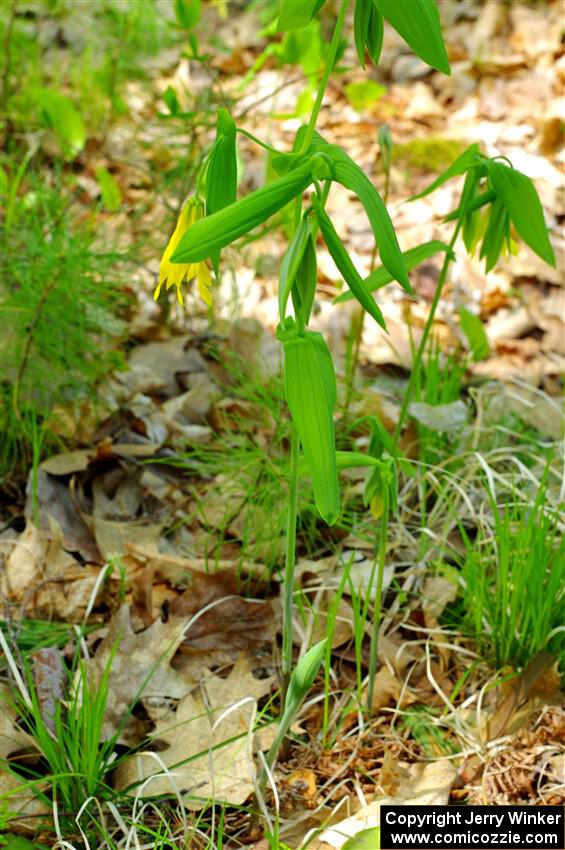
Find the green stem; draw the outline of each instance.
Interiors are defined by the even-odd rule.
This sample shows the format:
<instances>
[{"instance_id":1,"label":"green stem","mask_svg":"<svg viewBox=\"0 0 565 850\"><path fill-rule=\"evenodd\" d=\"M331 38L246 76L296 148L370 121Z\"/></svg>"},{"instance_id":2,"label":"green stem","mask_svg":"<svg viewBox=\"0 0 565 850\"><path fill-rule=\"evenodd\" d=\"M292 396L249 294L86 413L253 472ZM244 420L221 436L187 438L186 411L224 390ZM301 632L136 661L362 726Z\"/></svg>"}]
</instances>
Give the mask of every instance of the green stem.
<instances>
[{"instance_id":1,"label":"green stem","mask_svg":"<svg viewBox=\"0 0 565 850\"><path fill-rule=\"evenodd\" d=\"M237 128L237 132L245 136L258 145L269 152L281 156L281 151L270 145L264 142L250 132L242 128Z\"/></svg>"},{"instance_id":2,"label":"green stem","mask_svg":"<svg viewBox=\"0 0 565 850\"><path fill-rule=\"evenodd\" d=\"M378 552L378 559L377 580L373 612L373 622L370 647L369 670L367 696L367 713L371 713L377 664L379 632L382 613L382 600L384 573L386 558L389 514L389 483L383 476L383 486L382 497L383 501Z\"/></svg>"},{"instance_id":3,"label":"green stem","mask_svg":"<svg viewBox=\"0 0 565 850\"><path fill-rule=\"evenodd\" d=\"M461 217L457 223L449 245L450 250L446 251L430 310L414 360L411 373L404 397L393 437L394 446L397 448L409 405L412 400L419 376L422 361L435 318L436 313L448 273L452 254L462 223Z\"/></svg>"},{"instance_id":4,"label":"green stem","mask_svg":"<svg viewBox=\"0 0 565 850\"><path fill-rule=\"evenodd\" d=\"M306 153L310 146L313 138L318 117L331 72L334 66L337 52L345 20L347 9L349 4L349 0L342 0L342 2L331 40L328 57L309 122L302 146L301 153Z\"/></svg>"},{"instance_id":5,"label":"green stem","mask_svg":"<svg viewBox=\"0 0 565 850\"><path fill-rule=\"evenodd\" d=\"M298 468L300 443L296 427L292 426L290 461L290 485L288 509L284 585L283 590L284 596L283 619L282 674L282 697L284 703L292 669L293 657L293 604L296 537L297 508L298 500Z\"/></svg>"}]
</instances>

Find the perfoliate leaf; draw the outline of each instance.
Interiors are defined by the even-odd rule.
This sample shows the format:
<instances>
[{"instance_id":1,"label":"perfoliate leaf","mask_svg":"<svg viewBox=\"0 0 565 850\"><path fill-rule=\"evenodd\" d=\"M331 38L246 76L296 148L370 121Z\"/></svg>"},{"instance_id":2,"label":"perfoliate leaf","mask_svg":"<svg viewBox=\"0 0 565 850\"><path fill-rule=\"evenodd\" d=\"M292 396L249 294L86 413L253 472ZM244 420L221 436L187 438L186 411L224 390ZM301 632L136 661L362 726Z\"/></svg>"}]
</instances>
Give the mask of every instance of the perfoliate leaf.
<instances>
[{"instance_id":1,"label":"perfoliate leaf","mask_svg":"<svg viewBox=\"0 0 565 850\"><path fill-rule=\"evenodd\" d=\"M54 131L63 149L65 155L74 158L84 147L86 140L86 129L81 116L69 98L55 91L47 89L39 89L36 94L36 100L43 111L48 124Z\"/></svg>"},{"instance_id":2,"label":"perfoliate leaf","mask_svg":"<svg viewBox=\"0 0 565 850\"><path fill-rule=\"evenodd\" d=\"M95 172L96 178L99 184L103 203L106 209L110 212L116 211L120 208L122 201L122 197L120 189L115 179L109 171L103 167L98 167Z\"/></svg>"},{"instance_id":3,"label":"perfoliate leaf","mask_svg":"<svg viewBox=\"0 0 565 850\"><path fill-rule=\"evenodd\" d=\"M455 260L455 255L448 245L438 240L433 240L408 250L402 254L407 271L411 270L428 259L435 254L441 252L445 252L450 254L451 259ZM363 281L363 285L368 292L373 292L381 288L385 285L391 282L394 278L386 268L380 267L368 275ZM341 294L334 299L334 303L339 303L350 300L355 296L350 292L346 292Z\"/></svg>"},{"instance_id":4,"label":"perfoliate leaf","mask_svg":"<svg viewBox=\"0 0 565 850\"><path fill-rule=\"evenodd\" d=\"M222 248L258 226L296 197L301 195L306 188L312 181L312 156L289 173L213 214L199 220L185 233L171 258L173 263L191 263L206 259Z\"/></svg>"},{"instance_id":5,"label":"perfoliate leaf","mask_svg":"<svg viewBox=\"0 0 565 850\"><path fill-rule=\"evenodd\" d=\"M312 202L323 238L337 267L354 296L368 313L373 317L381 327L386 330L386 325L382 313L371 295L366 288L345 247L341 241L332 223L324 209L316 198L312 198Z\"/></svg>"},{"instance_id":6,"label":"perfoliate leaf","mask_svg":"<svg viewBox=\"0 0 565 850\"><path fill-rule=\"evenodd\" d=\"M299 336L292 320L287 319L284 327L279 329L277 336L282 341L284 350L284 371L285 397L302 445L312 480L315 502L322 518L331 526L338 519L340 508L340 497L335 454L335 435L333 417L337 396L335 371L327 344L320 333L309 331Z\"/></svg>"},{"instance_id":7,"label":"perfoliate leaf","mask_svg":"<svg viewBox=\"0 0 565 850\"><path fill-rule=\"evenodd\" d=\"M442 35L439 16L435 0L373 0L375 6L382 15L397 31L419 57L430 66L448 75L451 71Z\"/></svg>"},{"instance_id":8,"label":"perfoliate leaf","mask_svg":"<svg viewBox=\"0 0 565 850\"><path fill-rule=\"evenodd\" d=\"M471 312L464 307L460 307L459 312L459 316L461 328L467 340L475 361L483 360L488 357L490 350L488 339L482 322L479 316Z\"/></svg>"},{"instance_id":9,"label":"perfoliate leaf","mask_svg":"<svg viewBox=\"0 0 565 850\"><path fill-rule=\"evenodd\" d=\"M479 148L478 144L473 144L465 151L437 178L424 190L418 194L411 197L411 201L423 198L434 191L449 180L464 173L469 169L477 165L481 162L479 155Z\"/></svg>"},{"instance_id":10,"label":"perfoliate leaf","mask_svg":"<svg viewBox=\"0 0 565 850\"><path fill-rule=\"evenodd\" d=\"M282 0L277 27L278 32L301 28L307 26L315 15L323 5L326 0Z\"/></svg>"},{"instance_id":11,"label":"perfoliate leaf","mask_svg":"<svg viewBox=\"0 0 565 850\"><path fill-rule=\"evenodd\" d=\"M538 195L532 182L527 176L516 170L499 162L489 161L488 166L490 179L494 190L504 205L518 234L535 253L546 262L554 267L556 263L553 249L550 242L541 204Z\"/></svg>"},{"instance_id":12,"label":"perfoliate leaf","mask_svg":"<svg viewBox=\"0 0 565 850\"><path fill-rule=\"evenodd\" d=\"M397 281L412 295L413 291L409 281L396 235L385 205L379 194L367 176L342 149L335 145L326 144L319 136L314 140L313 148L325 153L334 162L334 179L356 194L364 208L370 223L379 248L380 256L383 264Z\"/></svg>"},{"instance_id":13,"label":"perfoliate leaf","mask_svg":"<svg viewBox=\"0 0 565 850\"><path fill-rule=\"evenodd\" d=\"M237 189L236 125L228 111L221 108L218 112L216 141L210 155L206 183L206 209L207 215L212 215L235 202ZM219 260L220 252L218 248L211 256L216 277L219 273Z\"/></svg>"}]
</instances>

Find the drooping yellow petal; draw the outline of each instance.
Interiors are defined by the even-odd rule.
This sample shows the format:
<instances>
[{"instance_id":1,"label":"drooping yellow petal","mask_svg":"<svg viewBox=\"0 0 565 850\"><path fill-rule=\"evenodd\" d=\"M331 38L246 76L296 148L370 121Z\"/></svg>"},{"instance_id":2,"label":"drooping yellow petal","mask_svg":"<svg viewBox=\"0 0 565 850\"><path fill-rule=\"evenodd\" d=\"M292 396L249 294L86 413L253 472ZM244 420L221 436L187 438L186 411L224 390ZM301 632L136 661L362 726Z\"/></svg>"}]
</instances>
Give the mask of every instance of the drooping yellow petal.
<instances>
[{"instance_id":1,"label":"drooping yellow petal","mask_svg":"<svg viewBox=\"0 0 565 850\"><path fill-rule=\"evenodd\" d=\"M159 296L162 285L168 290L172 285L176 285L178 302L184 304L181 287L183 282L196 278L199 293L206 304L210 306L212 302L211 293L212 280L209 269L204 262L190 263L173 263L169 260L177 247L182 237L193 223L203 215L204 209L203 202L198 198L192 197L187 201L182 210L173 233L162 256L159 272L159 281L154 294L155 301Z\"/></svg>"},{"instance_id":2,"label":"drooping yellow petal","mask_svg":"<svg viewBox=\"0 0 565 850\"><path fill-rule=\"evenodd\" d=\"M212 281L209 269L204 262L200 262L197 274L197 284L199 293L204 302L210 307L212 304L211 289Z\"/></svg>"}]
</instances>

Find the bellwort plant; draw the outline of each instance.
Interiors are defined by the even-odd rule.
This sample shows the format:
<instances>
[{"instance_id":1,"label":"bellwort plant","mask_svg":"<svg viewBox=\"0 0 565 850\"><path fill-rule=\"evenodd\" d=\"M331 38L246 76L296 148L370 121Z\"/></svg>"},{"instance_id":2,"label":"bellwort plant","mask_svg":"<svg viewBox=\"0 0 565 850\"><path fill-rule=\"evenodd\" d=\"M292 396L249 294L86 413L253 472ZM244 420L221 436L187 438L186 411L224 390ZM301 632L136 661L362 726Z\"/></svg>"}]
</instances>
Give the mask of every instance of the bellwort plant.
<instances>
[{"instance_id":1,"label":"bellwort plant","mask_svg":"<svg viewBox=\"0 0 565 850\"><path fill-rule=\"evenodd\" d=\"M320 649L304 657L309 674L293 677L293 604L298 490L300 477L309 476L318 513L331 526L340 516L339 469L356 466L373 467L366 494L368 502L381 495L381 534L376 561L377 601L371 640L368 708L372 705L388 516L395 508L396 476L405 463L398 452L398 441L416 385L416 378L459 235L470 252L479 245L489 271L504 248L513 250L515 233L549 264L555 262L536 191L528 178L500 159L488 160L474 144L421 195L427 194L451 178L466 177L459 205L447 219L455 223L449 245L435 239L402 253L386 205L370 179L342 148L328 142L315 130L328 82L342 43L350 0L341 0L309 122L298 130L291 151L276 151L244 130L238 130L227 110L219 110L215 141L202 166L194 196L185 206L162 261L159 287L175 284L180 300L183 281L196 277L202 298L210 304L210 261L217 275L221 251L290 204L294 205L294 230L280 265L278 338L284 350L284 390L292 421L287 537L284 582L282 673L284 723L268 761L271 766L292 716L311 687L325 654ZM444 254L444 261L394 436L390 437L381 426L377 449L367 454L335 451L334 417L337 401L336 376L331 354L323 335L308 328L317 284L316 241L321 236L349 289L337 301L355 298L368 316L386 330L386 323L373 293L393 280L412 295L408 271L438 252ZM435 0L354 0L353 35L358 56L363 67L368 56L375 65L379 61L385 21L395 29L419 58L441 73L451 73ZM326 211L327 198L336 182L351 191L361 203L370 223L380 264L363 280ZM243 132L270 151L276 179L244 197L236 199L236 133ZM305 28L321 13L326 0L281 0L278 31Z\"/></svg>"}]
</instances>

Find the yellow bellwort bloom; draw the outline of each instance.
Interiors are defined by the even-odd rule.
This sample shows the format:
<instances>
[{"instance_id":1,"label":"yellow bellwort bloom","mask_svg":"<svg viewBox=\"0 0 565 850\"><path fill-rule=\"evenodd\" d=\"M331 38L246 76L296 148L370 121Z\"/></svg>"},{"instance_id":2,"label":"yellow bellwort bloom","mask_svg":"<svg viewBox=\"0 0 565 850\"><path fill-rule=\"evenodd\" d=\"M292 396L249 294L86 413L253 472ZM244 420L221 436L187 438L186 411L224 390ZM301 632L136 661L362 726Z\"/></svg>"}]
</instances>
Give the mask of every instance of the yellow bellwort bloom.
<instances>
[{"instance_id":1,"label":"yellow bellwort bloom","mask_svg":"<svg viewBox=\"0 0 565 850\"><path fill-rule=\"evenodd\" d=\"M211 291L212 278L205 261L194 263L172 263L169 259L176 249L181 238L192 224L204 215L204 205L201 199L191 196L184 206L181 212L175 229L171 237L160 262L159 281L154 293L154 300L158 299L162 286L165 282L167 290L174 284L177 289L177 295L180 305L184 304L181 286L183 282L196 278L199 294L208 306L212 304Z\"/></svg>"}]
</instances>

